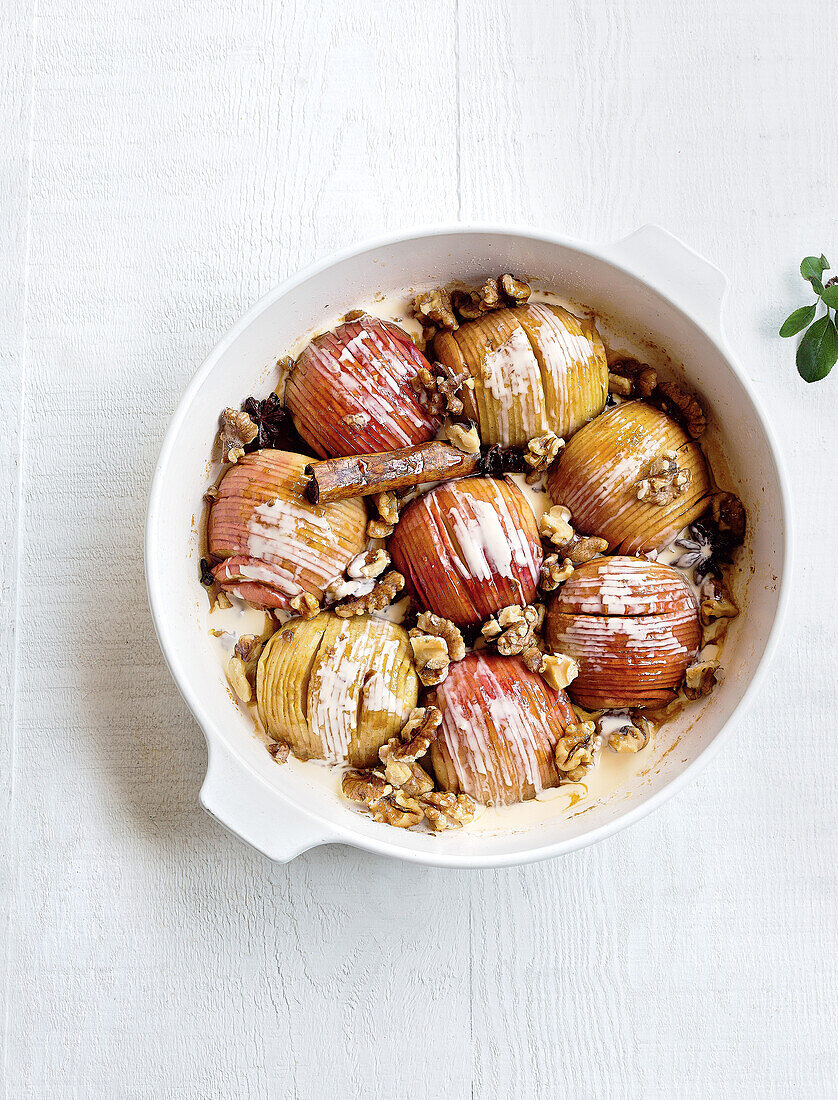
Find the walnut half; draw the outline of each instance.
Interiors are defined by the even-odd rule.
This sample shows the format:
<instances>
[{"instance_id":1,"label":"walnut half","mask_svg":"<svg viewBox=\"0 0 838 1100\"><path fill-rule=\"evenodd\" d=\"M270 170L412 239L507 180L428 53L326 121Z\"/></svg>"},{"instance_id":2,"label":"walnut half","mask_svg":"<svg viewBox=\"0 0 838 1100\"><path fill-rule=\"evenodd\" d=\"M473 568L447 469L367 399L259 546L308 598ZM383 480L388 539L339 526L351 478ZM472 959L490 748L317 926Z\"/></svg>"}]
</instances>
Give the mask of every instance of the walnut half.
<instances>
[{"instance_id":1,"label":"walnut half","mask_svg":"<svg viewBox=\"0 0 838 1100\"><path fill-rule=\"evenodd\" d=\"M245 452L244 448L258 436L258 427L246 412L228 407L223 410L220 417L220 440L223 463L236 463L244 456Z\"/></svg>"}]
</instances>

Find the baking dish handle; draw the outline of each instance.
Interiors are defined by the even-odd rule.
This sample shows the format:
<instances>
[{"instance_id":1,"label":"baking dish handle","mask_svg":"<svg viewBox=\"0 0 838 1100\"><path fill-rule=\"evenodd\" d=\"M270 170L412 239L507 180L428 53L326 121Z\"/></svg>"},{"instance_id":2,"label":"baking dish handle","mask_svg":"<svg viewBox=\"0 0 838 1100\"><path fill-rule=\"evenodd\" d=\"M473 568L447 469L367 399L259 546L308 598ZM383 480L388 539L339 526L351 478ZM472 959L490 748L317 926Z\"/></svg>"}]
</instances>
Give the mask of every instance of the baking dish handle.
<instances>
[{"instance_id":1,"label":"baking dish handle","mask_svg":"<svg viewBox=\"0 0 838 1100\"><path fill-rule=\"evenodd\" d=\"M313 817L287 803L278 813L276 794L260 781L254 782L254 777L222 742L208 742L208 762L207 773L200 792L200 802L205 810L231 832L274 861L286 863L309 849L336 840L327 827Z\"/></svg>"},{"instance_id":2,"label":"baking dish handle","mask_svg":"<svg viewBox=\"0 0 838 1100\"><path fill-rule=\"evenodd\" d=\"M722 308L728 287L728 279L720 270L677 238L659 226L650 223L605 249L607 257L633 272L672 300L714 336L722 337Z\"/></svg>"}]
</instances>

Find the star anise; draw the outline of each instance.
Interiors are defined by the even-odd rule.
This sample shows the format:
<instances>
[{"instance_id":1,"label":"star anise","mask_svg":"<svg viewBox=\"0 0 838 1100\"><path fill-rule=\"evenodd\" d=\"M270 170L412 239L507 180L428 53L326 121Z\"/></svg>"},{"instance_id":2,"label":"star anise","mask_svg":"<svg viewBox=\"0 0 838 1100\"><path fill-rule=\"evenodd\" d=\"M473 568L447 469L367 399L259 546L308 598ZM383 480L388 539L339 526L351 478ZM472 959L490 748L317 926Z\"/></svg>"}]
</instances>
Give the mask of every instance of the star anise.
<instances>
[{"instance_id":1,"label":"star anise","mask_svg":"<svg viewBox=\"0 0 838 1100\"><path fill-rule=\"evenodd\" d=\"M684 569L694 568L695 583L700 584L710 575L719 576L723 566L730 563L732 553L736 544L729 536L719 530L713 522L706 517L689 525L689 538L680 538L676 540L676 545L684 548L685 552L673 563L678 567Z\"/></svg>"},{"instance_id":2,"label":"star anise","mask_svg":"<svg viewBox=\"0 0 838 1100\"><path fill-rule=\"evenodd\" d=\"M247 452L267 447L282 449L282 445L287 441L290 424L290 419L277 394L273 391L262 401L251 396L244 401L243 409L257 426L258 432L254 440L244 448Z\"/></svg>"}]
</instances>

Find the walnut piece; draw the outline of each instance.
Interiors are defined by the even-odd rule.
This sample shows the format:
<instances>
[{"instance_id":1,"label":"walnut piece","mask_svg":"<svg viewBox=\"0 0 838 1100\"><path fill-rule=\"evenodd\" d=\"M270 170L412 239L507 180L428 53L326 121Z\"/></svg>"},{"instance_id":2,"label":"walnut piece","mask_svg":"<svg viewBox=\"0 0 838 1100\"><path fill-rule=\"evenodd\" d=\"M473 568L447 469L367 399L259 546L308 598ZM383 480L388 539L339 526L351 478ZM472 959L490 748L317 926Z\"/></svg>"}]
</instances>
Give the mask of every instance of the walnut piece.
<instances>
[{"instance_id":1,"label":"walnut piece","mask_svg":"<svg viewBox=\"0 0 838 1100\"><path fill-rule=\"evenodd\" d=\"M363 802L372 808L391 793L393 788L381 775L371 771L350 770L345 773L342 780L342 790L345 797L351 801Z\"/></svg>"},{"instance_id":2,"label":"walnut piece","mask_svg":"<svg viewBox=\"0 0 838 1100\"><path fill-rule=\"evenodd\" d=\"M526 476L526 484L534 484L544 475L555 460L564 445L564 440L551 431L549 431L529 440L524 457L524 461L530 469Z\"/></svg>"},{"instance_id":3,"label":"walnut piece","mask_svg":"<svg viewBox=\"0 0 838 1100\"><path fill-rule=\"evenodd\" d=\"M394 491L385 491L373 495L372 500L377 510L382 523L393 527L398 523L399 517L399 501Z\"/></svg>"},{"instance_id":4,"label":"walnut piece","mask_svg":"<svg viewBox=\"0 0 838 1100\"><path fill-rule=\"evenodd\" d=\"M531 292L531 288L526 282L515 277L514 275L508 273L501 276L499 281L502 294L506 298L510 305L521 305L529 299Z\"/></svg>"},{"instance_id":5,"label":"walnut piece","mask_svg":"<svg viewBox=\"0 0 838 1100\"><path fill-rule=\"evenodd\" d=\"M320 611L320 606L316 597L309 593L303 592L291 598L290 603L290 608L305 620L313 619Z\"/></svg>"},{"instance_id":6,"label":"walnut piece","mask_svg":"<svg viewBox=\"0 0 838 1100\"><path fill-rule=\"evenodd\" d=\"M563 782L578 782L593 765L596 745L596 732L595 723L588 721L567 727L564 734L557 742L555 750L556 767L562 774Z\"/></svg>"},{"instance_id":7,"label":"walnut piece","mask_svg":"<svg viewBox=\"0 0 838 1100\"><path fill-rule=\"evenodd\" d=\"M465 645L461 631L453 622L431 612L423 612L418 616L417 625L411 632L411 636L417 636L423 634L443 639L450 661L455 662L462 660L466 654Z\"/></svg>"},{"instance_id":8,"label":"walnut piece","mask_svg":"<svg viewBox=\"0 0 838 1100\"><path fill-rule=\"evenodd\" d=\"M624 358L609 364L609 392L628 397L634 395L646 399L650 397L658 384L657 373L653 368L632 358Z\"/></svg>"},{"instance_id":9,"label":"walnut piece","mask_svg":"<svg viewBox=\"0 0 838 1100\"><path fill-rule=\"evenodd\" d=\"M695 700L710 694L716 685L722 682L723 671L717 662L712 661L696 662L687 668L684 679L684 693L688 699Z\"/></svg>"},{"instance_id":10,"label":"walnut piece","mask_svg":"<svg viewBox=\"0 0 838 1100\"><path fill-rule=\"evenodd\" d=\"M746 529L746 512L739 498L732 493L726 492L719 492L713 496L711 506L713 519L720 533L728 536L734 545L740 545L744 540Z\"/></svg>"},{"instance_id":11,"label":"walnut piece","mask_svg":"<svg viewBox=\"0 0 838 1100\"><path fill-rule=\"evenodd\" d=\"M705 430L707 425L706 417L703 409L696 397L673 382L659 382L653 396L656 401L665 412L681 422L690 436L694 439L699 438Z\"/></svg>"},{"instance_id":12,"label":"walnut piece","mask_svg":"<svg viewBox=\"0 0 838 1100\"><path fill-rule=\"evenodd\" d=\"M253 690L250 682L246 674L244 660L234 654L229 660L226 667L226 673L229 684L238 699L245 703L249 703L253 696Z\"/></svg>"},{"instance_id":13,"label":"walnut piece","mask_svg":"<svg viewBox=\"0 0 838 1100\"><path fill-rule=\"evenodd\" d=\"M541 536L553 543L557 547L562 548L569 545L575 537L575 531L569 522L571 515L570 510L563 506L555 505L542 515L539 527Z\"/></svg>"},{"instance_id":14,"label":"walnut piece","mask_svg":"<svg viewBox=\"0 0 838 1100\"><path fill-rule=\"evenodd\" d=\"M427 687L438 685L446 678L450 667L450 661L447 644L444 639L413 629L410 633L410 643L413 651L414 663L417 675L421 683Z\"/></svg>"},{"instance_id":15,"label":"walnut piece","mask_svg":"<svg viewBox=\"0 0 838 1100\"><path fill-rule=\"evenodd\" d=\"M390 555L383 549L371 549L362 552L355 556L349 563L346 569L347 576L355 580L378 578L390 564Z\"/></svg>"},{"instance_id":16,"label":"walnut piece","mask_svg":"<svg viewBox=\"0 0 838 1100\"><path fill-rule=\"evenodd\" d=\"M467 291L458 289L452 292L451 297L452 306L463 320L473 320L504 305L498 280L494 278L488 278L481 287L472 291Z\"/></svg>"},{"instance_id":17,"label":"walnut piece","mask_svg":"<svg viewBox=\"0 0 838 1100\"><path fill-rule=\"evenodd\" d=\"M437 288L415 296L413 304L413 314L420 323L449 331L454 331L460 326L453 311L450 293L444 288Z\"/></svg>"},{"instance_id":18,"label":"walnut piece","mask_svg":"<svg viewBox=\"0 0 838 1100\"><path fill-rule=\"evenodd\" d=\"M633 390L633 386L629 379L611 372L609 372L608 379L608 393L624 397L631 397Z\"/></svg>"},{"instance_id":19,"label":"walnut piece","mask_svg":"<svg viewBox=\"0 0 838 1100\"><path fill-rule=\"evenodd\" d=\"M562 654L545 654L540 672L546 682L556 690L564 690L578 676L579 668L577 663L572 657Z\"/></svg>"},{"instance_id":20,"label":"walnut piece","mask_svg":"<svg viewBox=\"0 0 838 1100\"><path fill-rule=\"evenodd\" d=\"M390 570L380 579L368 593L340 602L334 606L333 610L340 618L347 618L382 610L391 604L397 595L404 587L405 581L403 576L396 570Z\"/></svg>"},{"instance_id":21,"label":"walnut piece","mask_svg":"<svg viewBox=\"0 0 838 1100\"><path fill-rule=\"evenodd\" d=\"M579 565L587 563L608 549L608 540L598 537L584 537L576 540L566 552L570 561L574 565Z\"/></svg>"},{"instance_id":22,"label":"walnut piece","mask_svg":"<svg viewBox=\"0 0 838 1100\"><path fill-rule=\"evenodd\" d=\"M734 618L739 614L739 610L726 587L719 579L710 577L704 583L699 591L700 601L700 615L702 624L707 627L715 620L728 620Z\"/></svg>"},{"instance_id":23,"label":"walnut piece","mask_svg":"<svg viewBox=\"0 0 838 1100\"><path fill-rule=\"evenodd\" d=\"M474 383L467 371L457 372L437 360L430 369L422 367L410 381L411 388L418 398L420 403L433 415L443 415L458 416L463 413L464 404L459 394L463 387L473 388Z\"/></svg>"},{"instance_id":24,"label":"walnut piece","mask_svg":"<svg viewBox=\"0 0 838 1100\"><path fill-rule=\"evenodd\" d=\"M342 418L342 423L350 429L359 431L366 427L369 422L370 418L368 414L364 412L359 412L352 414L348 414Z\"/></svg>"},{"instance_id":25,"label":"walnut piece","mask_svg":"<svg viewBox=\"0 0 838 1100\"><path fill-rule=\"evenodd\" d=\"M394 530L394 525L386 523L378 519L370 519L367 524L366 532L368 539L385 539L392 535Z\"/></svg>"},{"instance_id":26,"label":"walnut piece","mask_svg":"<svg viewBox=\"0 0 838 1100\"><path fill-rule=\"evenodd\" d=\"M414 708L410 713L399 735L402 742L402 747L394 750L393 754L396 759L412 762L424 755L437 735L442 719L442 715L439 708L432 706Z\"/></svg>"},{"instance_id":27,"label":"walnut piece","mask_svg":"<svg viewBox=\"0 0 838 1100\"><path fill-rule=\"evenodd\" d=\"M349 771L342 780L343 794L351 800L364 803L371 812L374 820L403 828L410 828L424 821L435 831L460 827L474 817L474 803L468 796L434 791L434 780L416 760L425 754L437 734L442 718L441 712L435 707L413 709L398 738L392 738L378 751L385 770Z\"/></svg>"},{"instance_id":28,"label":"walnut piece","mask_svg":"<svg viewBox=\"0 0 838 1100\"><path fill-rule=\"evenodd\" d=\"M467 794L457 794L447 791L429 793L421 801L427 822L434 831L443 831L448 829L459 828L473 820L475 812L475 803Z\"/></svg>"},{"instance_id":29,"label":"walnut piece","mask_svg":"<svg viewBox=\"0 0 838 1100\"><path fill-rule=\"evenodd\" d=\"M650 732L649 724L645 722L646 728L631 723L627 723L609 734L608 745L614 751L621 754L640 752L649 743Z\"/></svg>"},{"instance_id":30,"label":"walnut piece","mask_svg":"<svg viewBox=\"0 0 838 1100\"><path fill-rule=\"evenodd\" d=\"M540 627L543 620L544 607L533 605L523 607L519 605L510 605L503 608L485 622L481 628L481 633L486 642L504 656L518 655L535 644L535 631Z\"/></svg>"},{"instance_id":31,"label":"walnut piece","mask_svg":"<svg viewBox=\"0 0 838 1100\"><path fill-rule=\"evenodd\" d=\"M480 452L481 443L476 424L473 420L465 423L450 422L446 423L446 435L450 443L461 452L468 455L474 455Z\"/></svg>"},{"instance_id":32,"label":"walnut piece","mask_svg":"<svg viewBox=\"0 0 838 1100\"><path fill-rule=\"evenodd\" d=\"M637 481L636 495L638 500L656 506L664 506L673 502L689 488L692 480L691 471L680 468L677 463L677 452L668 449L653 460L647 469L645 477Z\"/></svg>"},{"instance_id":33,"label":"walnut piece","mask_svg":"<svg viewBox=\"0 0 838 1100\"><path fill-rule=\"evenodd\" d=\"M354 309L349 311L344 315L343 320L344 323L348 323L359 320L367 316L366 312L361 309Z\"/></svg>"},{"instance_id":34,"label":"walnut piece","mask_svg":"<svg viewBox=\"0 0 838 1100\"><path fill-rule=\"evenodd\" d=\"M220 417L220 436L222 459L223 463L235 463L245 455L245 446L253 441L258 434L258 428L248 414L243 411L228 407L224 409Z\"/></svg>"},{"instance_id":35,"label":"walnut piece","mask_svg":"<svg viewBox=\"0 0 838 1100\"><path fill-rule=\"evenodd\" d=\"M273 742L267 746L267 750L276 762L280 764L286 763L290 754L290 745L286 742L279 740Z\"/></svg>"},{"instance_id":36,"label":"walnut piece","mask_svg":"<svg viewBox=\"0 0 838 1100\"><path fill-rule=\"evenodd\" d=\"M571 576L574 570L574 566L569 557L560 558L559 554L552 554L545 557L542 564L539 586L543 592L552 592Z\"/></svg>"}]
</instances>

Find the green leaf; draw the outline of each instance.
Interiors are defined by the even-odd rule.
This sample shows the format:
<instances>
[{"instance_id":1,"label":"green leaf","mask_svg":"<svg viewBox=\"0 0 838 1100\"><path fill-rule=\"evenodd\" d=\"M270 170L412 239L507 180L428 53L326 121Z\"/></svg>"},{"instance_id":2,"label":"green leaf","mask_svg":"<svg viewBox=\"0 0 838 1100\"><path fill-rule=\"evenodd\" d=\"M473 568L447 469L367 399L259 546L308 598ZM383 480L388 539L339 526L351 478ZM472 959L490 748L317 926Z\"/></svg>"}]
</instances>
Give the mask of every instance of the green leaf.
<instances>
[{"instance_id":1,"label":"green leaf","mask_svg":"<svg viewBox=\"0 0 838 1100\"><path fill-rule=\"evenodd\" d=\"M822 266L822 270L826 270L830 268L829 262L828 262L822 253L820 257L820 262Z\"/></svg>"},{"instance_id":2,"label":"green leaf","mask_svg":"<svg viewBox=\"0 0 838 1100\"><path fill-rule=\"evenodd\" d=\"M833 285L826 288L821 294L821 298L826 305L831 308L838 308L838 285Z\"/></svg>"},{"instance_id":3,"label":"green leaf","mask_svg":"<svg viewBox=\"0 0 838 1100\"><path fill-rule=\"evenodd\" d=\"M785 321L779 331L779 335L784 338L793 336L799 332L808 325L814 319L818 304L814 303L810 305L802 307L793 311Z\"/></svg>"},{"instance_id":4,"label":"green leaf","mask_svg":"<svg viewBox=\"0 0 838 1100\"><path fill-rule=\"evenodd\" d=\"M800 270L802 277L807 280L819 279L823 271L827 269L829 265L823 256L819 257L808 256L801 263Z\"/></svg>"},{"instance_id":5,"label":"green leaf","mask_svg":"<svg viewBox=\"0 0 838 1100\"><path fill-rule=\"evenodd\" d=\"M796 357L798 373L808 383L820 380L827 376L838 359L838 330L829 314L813 322L805 333L798 348Z\"/></svg>"}]
</instances>

